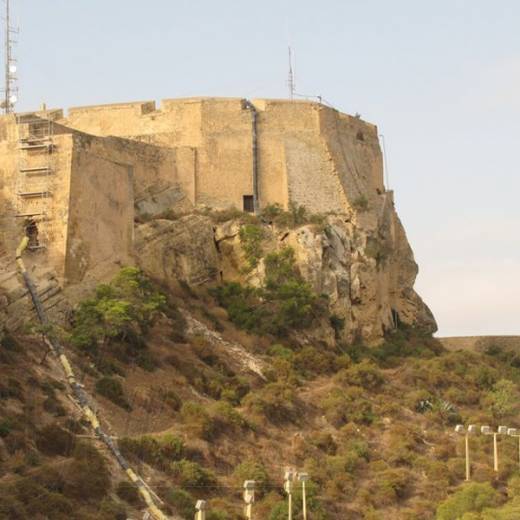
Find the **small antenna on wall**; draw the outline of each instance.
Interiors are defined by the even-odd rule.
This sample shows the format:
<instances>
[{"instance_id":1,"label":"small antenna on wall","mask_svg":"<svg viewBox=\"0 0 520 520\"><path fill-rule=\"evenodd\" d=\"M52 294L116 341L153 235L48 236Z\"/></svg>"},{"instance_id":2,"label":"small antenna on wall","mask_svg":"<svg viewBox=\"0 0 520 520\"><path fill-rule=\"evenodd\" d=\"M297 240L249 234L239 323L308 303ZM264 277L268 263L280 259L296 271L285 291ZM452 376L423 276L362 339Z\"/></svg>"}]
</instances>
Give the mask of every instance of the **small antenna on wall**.
<instances>
[{"instance_id":1,"label":"small antenna on wall","mask_svg":"<svg viewBox=\"0 0 520 520\"><path fill-rule=\"evenodd\" d=\"M289 89L289 96L292 101L294 98L296 89L293 62L293 54L291 46L289 44L288 48L289 68L288 76L288 80L287 84Z\"/></svg>"},{"instance_id":2,"label":"small antenna on wall","mask_svg":"<svg viewBox=\"0 0 520 520\"><path fill-rule=\"evenodd\" d=\"M5 55L5 80L3 92L4 94L4 99L0 105L6 115L7 114L14 112L14 106L18 100L17 73L17 62L13 55L13 44L17 43L13 38L13 36L19 33L18 29L11 26L10 0L5 0L5 25L4 29L5 35L5 47L4 51Z\"/></svg>"}]
</instances>

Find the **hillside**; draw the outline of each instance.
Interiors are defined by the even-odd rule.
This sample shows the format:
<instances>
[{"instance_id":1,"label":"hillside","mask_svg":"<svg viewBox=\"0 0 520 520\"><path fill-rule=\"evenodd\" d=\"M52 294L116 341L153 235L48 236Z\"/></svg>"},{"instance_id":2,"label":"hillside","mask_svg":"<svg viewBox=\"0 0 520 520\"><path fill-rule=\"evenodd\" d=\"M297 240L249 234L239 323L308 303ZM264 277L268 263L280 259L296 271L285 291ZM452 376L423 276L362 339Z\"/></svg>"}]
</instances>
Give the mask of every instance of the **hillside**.
<instances>
[{"instance_id":1,"label":"hillside","mask_svg":"<svg viewBox=\"0 0 520 520\"><path fill-rule=\"evenodd\" d=\"M358 320L370 322L370 313L338 315L331 287L340 287L341 269L329 257L319 261L308 256L326 229L342 230L339 224L308 215L301 222L282 212L262 223L244 215L166 215L136 224L136 247L140 268L124 268L110 283L68 288L62 295L70 304L54 306L52 334L59 336L105 428L163 502L163 509L178 518L192 518L196 498L210 501L209 520L242 518L242 481L253 478L257 483L256 518L275 520L287 517L283 489L283 471L289 467L310 473L309 504L313 519L429 519L449 496L456 501L464 478L463 440L453 433L455 423L517 426L520 364L517 354L496 343L476 351L449 351L431 336L433 318L424 310L425 319L384 328L383 341L364 343ZM40 336L48 333L32 317L24 326L2 336L0 355L3 377L0 388L0 518L70 520L138 518L143 507L136 492L90 430L71 398L57 361L48 351ZM515 440L500 439L501 468L498 476L492 473L492 439L480 436L472 438L473 480L488 484L472 490L472 501L463 496L461 512L495 507L484 516L466 516L464 520L502 518L497 508L506 501L507 482L518 473ZM363 237L356 257L361 278L360 299L352 301L355 308L377 309L367 288L392 261L393 247L385 250ZM510 503L502 510L514 508L518 481L509 482ZM437 519L459 518L444 514L441 506ZM344 323L352 316L358 319L351 328ZM328 245L320 250L337 251L338 245Z\"/></svg>"}]
</instances>

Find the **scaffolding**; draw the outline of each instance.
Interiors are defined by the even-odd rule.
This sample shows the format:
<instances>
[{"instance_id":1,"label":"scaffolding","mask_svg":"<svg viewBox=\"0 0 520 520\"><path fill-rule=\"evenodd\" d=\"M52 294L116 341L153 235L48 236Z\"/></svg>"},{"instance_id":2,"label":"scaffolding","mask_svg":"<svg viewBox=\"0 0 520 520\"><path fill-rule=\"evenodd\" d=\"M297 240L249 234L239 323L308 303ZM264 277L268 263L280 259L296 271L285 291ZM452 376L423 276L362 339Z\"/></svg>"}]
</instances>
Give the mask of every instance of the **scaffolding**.
<instances>
[{"instance_id":1,"label":"scaffolding","mask_svg":"<svg viewBox=\"0 0 520 520\"><path fill-rule=\"evenodd\" d=\"M24 219L24 226L30 239L29 248L33 250L46 248L49 242L50 207L52 200L52 187L55 170L54 159L55 155L54 132L54 124L51 119L34 114L18 114L16 120L18 135L18 167L16 188L17 202L16 218Z\"/></svg>"}]
</instances>

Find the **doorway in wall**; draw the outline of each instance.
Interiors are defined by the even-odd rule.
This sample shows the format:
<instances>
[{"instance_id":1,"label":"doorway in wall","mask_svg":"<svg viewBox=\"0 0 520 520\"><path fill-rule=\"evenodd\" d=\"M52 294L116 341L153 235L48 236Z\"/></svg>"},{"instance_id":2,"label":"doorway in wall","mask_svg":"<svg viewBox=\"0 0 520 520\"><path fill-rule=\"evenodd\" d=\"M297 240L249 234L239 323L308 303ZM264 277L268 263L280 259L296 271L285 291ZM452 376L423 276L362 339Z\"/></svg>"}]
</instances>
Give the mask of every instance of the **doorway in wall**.
<instances>
[{"instance_id":1,"label":"doorway in wall","mask_svg":"<svg viewBox=\"0 0 520 520\"><path fill-rule=\"evenodd\" d=\"M243 198L243 211L253 213L254 211L254 199L253 195L244 195Z\"/></svg>"}]
</instances>

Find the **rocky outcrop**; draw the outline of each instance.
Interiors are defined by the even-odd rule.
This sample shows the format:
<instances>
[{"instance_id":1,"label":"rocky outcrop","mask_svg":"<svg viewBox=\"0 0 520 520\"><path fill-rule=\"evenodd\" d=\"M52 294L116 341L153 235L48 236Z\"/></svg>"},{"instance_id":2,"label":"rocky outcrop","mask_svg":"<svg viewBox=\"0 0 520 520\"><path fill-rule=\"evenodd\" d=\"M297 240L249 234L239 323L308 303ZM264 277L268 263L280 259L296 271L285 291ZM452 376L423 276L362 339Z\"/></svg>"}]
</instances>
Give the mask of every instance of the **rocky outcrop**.
<instances>
[{"instance_id":1,"label":"rocky outcrop","mask_svg":"<svg viewBox=\"0 0 520 520\"><path fill-rule=\"evenodd\" d=\"M208 217L192 214L174 221L158 220L139 226L137 232L137 261L144 271L170 285L180 280L190 284L213 283L217 281L237 281L257 286L261 284L265 275L264 258L267 253L290 247L294 250L297 268L316 293L327 296L329 307L342 340L350 342L360 339L369 344L379 343L385 332L403 323L434 332L437 325L430 311L413 288L418 269L404 231L394 209L392 201L388 199L377 220L369 215L346 214L326 216L321 224L309 223L290 228L260 219L252 225L261 229L260 258L255 268L250 268L240 236L241 221L236 219L215 225ZM330 342L334 336L328 324L322 324L327 330L313 330L313 337Z\"/></svg>"},{"instance_id":2,"label":"rocky outcrop","mask_svg":"<svg viewBox=\"0 0 520 520\"><path fill-rule=\"evenodd\" d=\"M214 241L214 232L210 218L194 214L173 221L161 219L137 226L135 236L135 254L137 262L149 276L162 281L167 285L171 286L180 281L193 285L215 281L217 277L219 260Z\"/></svg>"}]
</instances>

